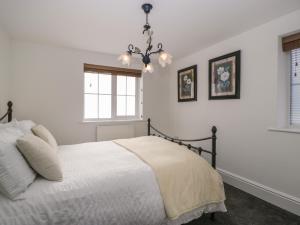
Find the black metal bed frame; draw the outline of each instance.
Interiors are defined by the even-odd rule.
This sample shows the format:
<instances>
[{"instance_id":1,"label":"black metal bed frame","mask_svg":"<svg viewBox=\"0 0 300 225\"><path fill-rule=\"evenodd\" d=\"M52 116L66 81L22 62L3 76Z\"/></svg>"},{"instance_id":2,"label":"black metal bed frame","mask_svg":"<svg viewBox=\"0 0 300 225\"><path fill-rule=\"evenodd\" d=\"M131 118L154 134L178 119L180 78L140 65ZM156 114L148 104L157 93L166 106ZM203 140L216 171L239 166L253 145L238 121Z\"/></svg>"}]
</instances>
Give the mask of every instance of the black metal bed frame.
<instances>
[{"instance_id":1,"label":"black metal bed frame","mask_svg":"<svg viewBox=\"0 0 300 225\"><path fill-rule=\"evenodd\" d=\"M201 156L202 152L206 153L211 154L212 159L211 160L211 164L213 168L216 168L216 141L217 137L216 136L217 129L214 125L211 130L212 134L213 135L205 138L193 139L184 139L174 138L167 135L157 129L151 125L151 121L149 117L148 119L147 128L147 133L149 137L150 135L161 137L172 142L185 146L189 149L191 150L195 150ZM207 140L212 140L212 149L211 151L204 149L201 147L197 147L190 144L184 143L187 142L189 143L192 142L206 141ZM0 118L0 121L4 120L7 116L8 120L6 121L11 122L13 109L12 108L13 104L10 100L7 104L8 108L6 113ZM157 134L153 133L151 134L151 129L155 131Z\"/></svg>"},{"instance_id":2,"label":"black metal bed frame","mask_svg":"<svg viewBox=\"0 0 300 225\"><path fill-rule=\"evenodd\" d=\"M149 137L150 135L161 137L172 142L185 146L189 149L191 150L195 150L201 156L202 152L206 153L211 154L212 159L211 160L211 164L213 168L216 168L216 141L217 137L216 136L217 129L214 125L211 130L212 134L213 135L205 138L193 139L182 139L170 137L170 136L165 134L154 127L152 126L150 118L148 118L147 129L147 133ZM205 141L208 140L212 140L212 149L211 151L204 149L201 147L197 147L190 144L184 143L187 142L189 143L194 142ZM6 121L11 122L13 109L12 108L13 104L11 100L7 103L8 109L7 107L7 111L0 119L0 121L4 120L7 116L8 120ZM153 133L151 134L151 129L155 131L157 134Z\"/></svg>"},{"instance_id":3,"label":"black metal bed frame","mask_svg":"<svg viewBox=\"0 0 300 225\"><path fill-rule=\"evenodd\" d=\"M211 130L212 134L211 136L205 138L193 139L182 139L170 137L170 136L165 134L157 129L151 125L151 120L152 119L148 118L147 123L147 135L150 136L156 136L161 137L172 142L176 143L180 145L186 146L189 150L193 150L197 152L201 156L201 152L207 153L211 155L211 164L214 169L216 169L216 154L217 156L216 149L216 141L217 137L216 135L217 129L214 125ZM212 149L211 151L204 149L201 147L197 147L190 144L185 143L185 142L192 143L190 142L195 142L206 141L207 140L212 140ZM215 221L215 213L211 213L210 218L213 221ZM152 133L151 133L151 129L157 133L158 134Z\"/></svg>"},{"instance_id":4,"label":"black metal bed frame","mask_svg":"<svg viewBox=\"0 0 300 225\"><path fill-rule=\"evenodd\" d=\"M13 110L12 109L13 104L10 100L7 104L8 108L6 113L0 118L0 121L4 120L7 116L8 117L7 121L10 122L11 122L12 118L12 114Z\"/></svg>"},{"instance_id":5,"label":"black metal bed frame","mask_svg":"<svg viewBox=\"0 0 300 225\"><path fill-rule=\"evenodd\" d=\"M161 137L172 142L174 142L180 145L186 146L189 150L195 150L200 156L202 152L207 153L211 155L211 164L214 169L216 169L216 141L217 137L216 136L217 129L214 125L211 130L212 134L213 135L205 138L193 139L184 139L174 138L167 135L157 129L151 125L151 121L149 117L148 119L147 128L148 129L147 132L148 136L152 135L155 136ZM197 147L190 144L184 143L187 142L189 143L192 142L206 141L207 140L212 140L212 149L211 151L204 149L201 147ZM153 133L151 134L151 129L155 131L158 134Z\"/></svg>"},{"instance_id":6,"label":"black metal bed frame","mask_svg":"<svg viewBox=\"0 0 300 225\"><path fill-rule=\"evenodd\" d=\"M216 136L217 129L214 125L211 130L212 134L213 135L205 138L193 139L185 139L173 138L165 134L157 129L151 125L151 122L150 117L147 122L147 133L149 137L151 135L161 137L172 142L185 146L190 150L193 150L197 152L200 156L202 152L206 153L211 154L212 160L211 159L211 164L214 169L216 169L216 141L217 137ZM212 149L211 151L204 149L201 147L197 147L190 144L184 143L187 142L189 143L192 142L206 141L207 140L212 140ZM12 114L13 110L12 108L13 104L10 100L7 104L8 108L6 113L0 119L0 121L4 120L7 116L7 122L11 122L12 120ZM215 213L211 213L211 220L215 220ZM156 132L151 134L151 129Z\"/></svg>"}]
</instances>

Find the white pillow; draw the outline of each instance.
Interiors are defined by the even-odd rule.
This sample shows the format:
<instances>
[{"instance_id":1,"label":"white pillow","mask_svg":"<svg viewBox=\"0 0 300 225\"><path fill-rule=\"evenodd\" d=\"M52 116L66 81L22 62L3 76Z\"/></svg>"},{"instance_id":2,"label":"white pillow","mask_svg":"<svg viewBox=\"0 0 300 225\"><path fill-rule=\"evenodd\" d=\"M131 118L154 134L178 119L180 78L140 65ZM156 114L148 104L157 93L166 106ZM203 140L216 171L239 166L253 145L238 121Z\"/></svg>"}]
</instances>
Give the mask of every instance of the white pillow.
<instances>
[{"instance_id":1,"label":"white pillow","mask_svg":"<svg viewBox=\"0 0 300 225\"><path fill-rule=\"evenodd\" d=\"M0 143L13 144L15 144L17 139L22 136L24 135L24 134L21 129L17 128L19 127L11 126L6 126L8 127L4 127L0 128Z\"/></svg>"},{"instance_id":2,"label":"white pillow","mask_svg":"<svg viewBox=\"0 0 300 225\"><path fill-rule=\"evenodd\" d=\"M50 145L52 147L56 149L57 149L58 146L56 140L49 130L42 125L38 125L34 127L33 126L32 131L33 133L40 138Z\"/></svg>"},{"instance_id":3,"label":"white pillow","mask_svg":"<svg viewBox=\"0 0 300 225\"><path fill-rule=\"evenodd\" d=\"M12 126L16 127L17 125L17 121L18 120L14 119L10 122L6 123L0 123L0 129L10 127L14 127Z\"/></svg>"},{"instance_id":4,"label":"white pillow","mask_svg":"<svg viewBox=\"0 0 300 225\"><path fill-rule=\"evenodd\" d=\"M0 129L11 127L17 127L21 129L23 133L27 134L29 134L27 133L32 134L32 133L31 129L35 126L37 125L32 121L30 120L26 120L18 121L15 119L14 118L11 122L7 123L0 123Z\"/></svg>"},{"instance_id":5,"label":"white pillow","mask_svg":"<svg viewBox=\"0 0 300 225\"><path fill-rule=\"evenodd\" d=\"M24 132L22 133L28 134L32 134L32 133L31 129L35 126L37 125L32 121L30 120L23 120L21 121L17 121L16 123L19 128Z\"/></svg>"},{"instance_id":6,"label":"white pillow","mask_svg":"<svg viewBox=\"0 0 300 225\"><path fill-rule=\"evenodd\" d=\"M63 176L59 158L56 150L43 140L40 138L31 134L29 134L17 140L17 145L19 150L24 156L35 171L45 178L52 181L61 181Z\"/></svg>"},{"instance_id":7,"label":"white pillow","mask_svg":"<svg viewBox=\"0 0 300 225\"><path fill-rule=\"evenodd\" d=\"M14 127L8 127L6 128L1 128L0 131L0 192L10 199L14 200L18 199L18 195L25 191L29 185L33 182L36 176L35 172L32 170L16 147L16 140L25 134L18 128Z\"/></svg>"}]
</instances>

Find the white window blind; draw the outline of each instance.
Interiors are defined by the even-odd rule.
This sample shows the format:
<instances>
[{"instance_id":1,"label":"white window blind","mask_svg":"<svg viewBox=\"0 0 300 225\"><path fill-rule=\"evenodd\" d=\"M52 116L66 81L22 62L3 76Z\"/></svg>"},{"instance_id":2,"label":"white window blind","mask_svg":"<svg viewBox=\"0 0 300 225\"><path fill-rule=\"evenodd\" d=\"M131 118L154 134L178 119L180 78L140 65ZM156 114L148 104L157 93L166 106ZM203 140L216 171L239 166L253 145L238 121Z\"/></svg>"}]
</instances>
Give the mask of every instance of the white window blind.
<instances>
[{"instance_id":1,"label":"white window blind","mask_svg":"<svg viewBox=\"0 0 300 225\"><path fill-rule=\"evenodd\" d=\"M290 122L292 126L300 126L300 48L291 51L291 90L290 109Z\"/></svg>"}]
</instances>

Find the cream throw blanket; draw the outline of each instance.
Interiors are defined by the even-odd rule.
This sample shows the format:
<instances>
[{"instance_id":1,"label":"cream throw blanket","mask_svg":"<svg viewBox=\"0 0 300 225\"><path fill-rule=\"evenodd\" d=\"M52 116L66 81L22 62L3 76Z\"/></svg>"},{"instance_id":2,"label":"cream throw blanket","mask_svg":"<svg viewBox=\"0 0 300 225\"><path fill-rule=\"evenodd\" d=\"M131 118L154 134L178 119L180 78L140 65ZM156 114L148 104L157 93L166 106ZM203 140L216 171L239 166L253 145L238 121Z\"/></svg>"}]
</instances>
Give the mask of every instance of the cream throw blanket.
<instances>
[{"instance_id":1,"label":"cream throw blanket","mask_svg":"<svg viewBox=\"0 0 300 225\"><path fill-rule=\"evenodd\" d=\"M223 184L221 176L214 170L206 160L184 147L161 138L153 136L144 136L135 138L114 140L114 142L132 152L149 165L153 170L159 185L161 194L164 202L166 213L169 219L175 219L185 213L197 208L205 206L212 203L219 203L225 200Z\"/></svg>"}]
</instances>

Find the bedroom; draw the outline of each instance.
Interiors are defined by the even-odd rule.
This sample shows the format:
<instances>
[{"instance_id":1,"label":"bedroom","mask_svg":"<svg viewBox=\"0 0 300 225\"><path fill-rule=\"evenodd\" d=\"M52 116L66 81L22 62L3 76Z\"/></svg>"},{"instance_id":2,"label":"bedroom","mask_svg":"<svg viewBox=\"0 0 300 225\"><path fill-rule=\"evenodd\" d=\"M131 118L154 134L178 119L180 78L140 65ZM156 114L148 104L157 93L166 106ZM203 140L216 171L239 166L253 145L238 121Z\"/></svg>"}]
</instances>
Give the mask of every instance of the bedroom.
<instances>
[{"instance_id":1,"label":"bedroom","mask_svg":"<svg viewBox=\"0 0 300 225\"><path fill-rule=\"evenodd\" d=\"M97 152L82 145L83 150L69 155L73 146L77 148L83 143L104 145L118 139L148 136L147 118L151 118L151 126L172 137L165 142L171 144L180 138L189 139L212 138L206 141L189 144L211 151L216 139L216 171L225 183L226 207L228 212L216 212L212 221L212 212L192 218L182 221L174 219L170 223L243 225L262 224L300 224L300 166L299 109L300 93L297 88L297 79L300 41L300 0L248 0L200 1L192 0L110 1L100 0L76 1L0 0L0 118L7 112L7 102L12 101L12 120L9 124L6 116L0 125L0 142L2 154L7 153L4 127L11 126L16 129L25 121L33 121L46 127L54 137L59 146L57 156L63 170L61 182L48 181L37 172L26 157L16 145L17 137L11 144L19 158L34 173L34 179L20 192L26 197L23 201L12 200L7 197L0 177L0 208L9 201L10 217L0 212L0 224L161 224L157 220L165 216L167 206L154 201L167 201L159 194L163 187L154 179L157 172L136 154L126 150L111 149L111 154L105 150ZM137 196L148 203L140 212L141 218L129 216L139 212L129 207L127 215L120 215L111 208L103 211L89 208L93 206L90 198L84 199L89 214L101 213L92 223L84 218L90 216L77 208L66 208L62 215L49 206L42 212L34 211L32 220L15 217L12 208L19 209L18 203L26 205L34 197L33 208L38 200L33 194L40 182L44 185L63 185L71 174L72 162L79 163L77 170L82 169L82 178L89 186L88 176L105 177L102 181L109 186L115 177L107 166L100 167L92 156L102 153L100 163L110 163L117 167L116 158L124 163L128 157L138 164L134 173L138 177L138 168L146 173L129 191L148 191L138 186L143 180L159 196L150 203L147 196ZM216 97L216 89L223 89L213 85L214 81L212 68L219 62L233 57L236 61L231 71L235 70L234 93ZM143 54L147 47L148 31L143 34L146 16L141 6L147 2L153 6L148 15L148 23L153 31L152 37L153 51L159 50L158 42L163 44L163 51L150 55L153 72L142 72L144 63L140 54L122 54L127 51L136 49L126 48L130 44L139 47ZM121 201L139 205L132 199L126 199L133 193L123 193L121 183L114 183ZM187 81L187 93L180 83L189 80L183 77L186 72L192 74L191 85ZM90 168L82 168L78 156L91 161ZM65 196L85 196L83 192L73 193L71 184ZM108 194L103 197L98 189L97 193L108 202L107 207L115 203ZM211 164L212 155L203 151L202 156ZM168 53L173 56L171 64L161 53ZM117 94L120 86L125 83L125 94ZM4 172L6 158L2 157L0 164ZM211 131L214 125L217 129L215 140ZM154 211L146 211L152 204L157 205ZM63 208L64 204L55 199L58 207ZM189 149L176 143L175 148ZM106 174L100 169L110 171L112 176ZM109 100L98 103L101 97ZM21 169L16 164L11 169ZM149 217L148 223L140 222ZM124 181L128 187L134 184ZM132 63L126 65L130 57ZM84 150L91 153L84 155ZM106 92L100 93L99 88ZM106 223L101 218L107 218Z\"/></svg>"}]
</instances>

